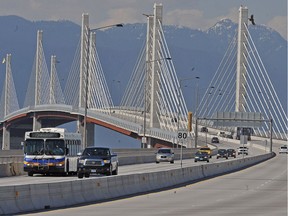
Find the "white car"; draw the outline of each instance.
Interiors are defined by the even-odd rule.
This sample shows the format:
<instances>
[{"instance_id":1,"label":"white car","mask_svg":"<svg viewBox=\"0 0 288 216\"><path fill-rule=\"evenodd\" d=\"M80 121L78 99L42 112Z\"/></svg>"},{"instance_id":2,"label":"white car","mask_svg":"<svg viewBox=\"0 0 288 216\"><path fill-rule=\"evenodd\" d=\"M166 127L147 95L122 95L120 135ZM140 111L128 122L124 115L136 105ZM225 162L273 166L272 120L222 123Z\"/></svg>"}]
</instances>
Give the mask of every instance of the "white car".
<instances>
[{"instance_id":1,"label":"white car","mask_svg":"<svg viewBox=\"0 0 288 216\"><path fill-rule=\"evenodd\" d=\"M279 150L279 154L284 153L288 154L286 153L288 153L288 149L287 145L284 145L280 147Z\"/></svg>"},{"instance_id":2,"label":"white car","mask_svg":"<svg viewBox=\"0 0 288 216\"><path fill-rule=\"evenodd\" d=\"M156 154L156 163L162 162L164 161L172 163L174 163L174 153L173 149L169 148L162 148L158 149L158 150Z\"/></svg>"},{"instance_id":3,"label":"white car","mask_svg":"<svg viewBox=\"0 0 288 216\"><path fill-rule=\"evenodd\" d=\"M237 148L237 151L238 155L243 154L249 155L248 154L248 148L245 146L241 146Z\"/></svg>"},{"instance_id":4,"label":"white car","mask_svg":"<svg viewBox=\"0 0 288 216\"><path fill-rule=\"evenodd\" d=\"M217 133L217 136L221 137L225 137L225 132L221 131Z\"/></svg>"}]
</instances>

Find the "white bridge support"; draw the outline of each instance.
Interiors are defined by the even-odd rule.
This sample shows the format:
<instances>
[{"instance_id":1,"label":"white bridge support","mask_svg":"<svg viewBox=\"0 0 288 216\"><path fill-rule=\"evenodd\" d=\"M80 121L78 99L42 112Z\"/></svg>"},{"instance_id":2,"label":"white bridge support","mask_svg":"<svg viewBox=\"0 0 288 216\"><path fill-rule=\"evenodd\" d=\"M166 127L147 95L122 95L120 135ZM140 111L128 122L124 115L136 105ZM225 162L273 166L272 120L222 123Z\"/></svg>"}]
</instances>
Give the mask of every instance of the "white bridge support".
<instances>
[{"instance_id":1,"label":"white bridge support","mask_svg":"<svg viewBox=\"0 0 288 216\"><path fill-rule=\"evenodd\" d=\"M51 57L51 65L50 82L49 99L49 104L55 104L56 102L55 93L56 85L55 87L56 81L56 57L57 56L53 55Z\"/></svg>"},{"instance_id":2,"label":"white bridge support","mask_svg":"<svg viewBox=\"0 0 288 216\"><path fill-rule=\"evenodd\" d=\"M89 73L88 68L88 62L90 65L90 60L88 52L92 49L87 48L90 46L95 46L95 33L92 38L93 39L89 39L90 32L89 25L89 15L85 13L82 16L81 40L80 68L79 91L79 108L85 108L86 104L86 89L88 90L87 97L88 102L87 103L87 107L89 104L90 88L89 84L87 89L86 86L86 77ZM88 123L87 122L86 131L87 129L86 134L87 138L86 140L87 146L93 146L94 144L94 131L95 127L94 124ZM82 134L82 138L83 140L84 128L84 119L82 115L79 115L79 117L77 123L77 127L78 131ZM88 81L89 83L89 78Z\"/></svg>"},{"instance_id":3,"label":"white bridge support","mask_svg":"<svg viewBox=\"0 0 288 216\"><path fill-rule=\"evenodd\" d=\"M159 55L160 45L159 43L160 37L159 33L160 25L162 25L162 12L163 8L162 4L154 4L154 15L147 15L147 25L146 48L146 66L144 86L144 111L145 115L144 120L144 138L146 129L147 131L147 126L150 128L160 128L160 122L158 116L159 112L159 100L157 94L159 91L159 85L160 79L159 75L160 71L159 62L164 59ZM146 142L143 147L147 147L150 148L153 144L152 137L146 137ZM150 118L145 117L149 113Z\"/></svg>"},{"instance_id":4,"label":"white bridge support","mask_svg":"<svg viewBox=\"0 0 288 216\"><path fill-rule=\"evenodd\" d=\"M42 85L41 87L42 81L41 83L42 77L42 65L43 61L41 51L42 44L43 32L42 30L38 30L37 33L37 39L36 58L36 72L35 77L36 75L35 82L35 93L34 106L40 105L41 103L41 91ZM36 114L34 114L33 119L33 130L39 130L41 127L41 121L38 119L37 118Z\"/></svg>"},{"instance_id":5,"label":"white bridge support","mask_svg":"<svg viewBox=\"0 0 288 216\"><path fill-rule=\"evenodd\" d=\"M162 4L154 4L153 34L152 41L153 46L152 49L152 59L148 61L148 65L150 61L152 66L151 77L151 87L150 108L150 127L153 128L160 128L160 123L157 114L159 114L160 113L159 106L160 103L157 94L159 91L159 80L160 80L159 76L160 70L159 65L159 61L161 61L161 55L159 54L160 46L159 42L160 38L159 32L160 26L161 24L162 26L162 11L163 7Z\"/></svg>"},{"instance_id":6,"label":"white bridge support","mask_svg":"<svg viewBox=\"0 0 288 216\"><path fill-rule=\"evenodd\" d=\"M10 97L11 95L9 91L9 85L11 81L11 75L12 77L11 70L11 54L7 54L6 57L5 61L6 63L6 75L5 79L4 98L4 118L8 113L9 115L9 107L10 103L9 102L11 98ZM10 130L6 122L4 122L3 127L2 146L2 150L9 150L10 148Z\"/></svg>"},{"instance_id":7,"label":"white bridge support","mask_svg":"<svg viewBox=\"0 0 288 216\"><path fill-rule=\"evenodd\" d=\"M239 14L238 35L238 42L237 61L237 65L236 86L236 98L235 111L238 112L245 112L246 102L245 103L246 91L246 83L247 85L246 77L247 79L245 66L247 65L247 58L245 58L247 55L247 49L244 48L248 45L247 38L248 32L247 34L248 18L248 8L246 7L241 6L239 10Z\"/></svg>"}]
</instances>

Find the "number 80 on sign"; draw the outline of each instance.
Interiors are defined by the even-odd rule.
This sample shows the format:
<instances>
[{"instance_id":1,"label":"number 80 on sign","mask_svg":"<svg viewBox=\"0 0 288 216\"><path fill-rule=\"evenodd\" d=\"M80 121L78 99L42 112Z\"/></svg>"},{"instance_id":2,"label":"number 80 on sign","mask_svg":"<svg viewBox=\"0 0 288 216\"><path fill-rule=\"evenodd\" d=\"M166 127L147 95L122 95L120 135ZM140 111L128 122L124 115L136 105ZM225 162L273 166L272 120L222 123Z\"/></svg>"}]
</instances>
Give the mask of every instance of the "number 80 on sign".
<instances>
[{"instance_id":1,"label":"number 80 on sign","mask_svg":"<svg viewBox=\"0 0 288 216\"><path fill-rule=\"evenodd\" d=\"M186 131L179 131L178 134L178 139L186 139L188 135Z\"/></svg>"}]
</instances>

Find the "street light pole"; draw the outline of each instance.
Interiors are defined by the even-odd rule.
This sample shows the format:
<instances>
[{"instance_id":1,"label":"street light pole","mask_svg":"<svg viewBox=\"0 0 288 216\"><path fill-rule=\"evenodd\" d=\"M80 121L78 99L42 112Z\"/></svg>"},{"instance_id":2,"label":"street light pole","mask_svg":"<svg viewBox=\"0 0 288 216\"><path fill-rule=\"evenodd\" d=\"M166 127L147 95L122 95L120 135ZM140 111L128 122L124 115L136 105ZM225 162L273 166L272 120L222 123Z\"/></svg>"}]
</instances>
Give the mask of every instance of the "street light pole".
<instances>
[{"instance_id":1,"label":"street light pole","mask_svg":"<svg viewBox=\"0 0 288 216\"><path fill-rule=\"evenodd\" d=\"M194 77L197 79L196 84L196 92L195 90L196 98L196 106L194 115L195 121L195 130L194 132L195 136L194 147L197 148L198 138L198 122L197 117L198 111L198 107L199 87L198 80L201 78L198 76Z\"/></svg>"},{"instance_id":2,"label":"street light pole","mask_svg":"<svg viewBox=\"0 0 288 216\"><path fill-rule=\"evenodd\" d=\"M179 82L178 91L178 108L177 123L177 149L179 145L179 126L180 122L179 124L180 120L180 96L181 84L182 80L180 78ZM180 160L181 168L182 168L183 150L183 143L182 141L180 156Z\"/></svg>"},{"instance_id":3,"label":"street light pole","mask_svg":"<svg viewBox=\"0 0 288 216\"><path fill-rule=\"evenodd\" d=\"M194 116L197 117L198 105L198 95L199 87L198 80L201 78L197 76L194 78L197 79L196 84L196 92L195 90L196 98L196 106Z\"/></svg>"},{"instance_id":4,"label":"street light pole","mask_svg":"<svg viewBox=\"0 0 288 216\"><path fill-rule=\"evenodd\" d=\"M207 120L208 118L208 101L210 100L208 100L210 96L212 93L211 91L210 93L210 89L213 89L214 87L215 86L211 86L209 90L209 93L208 93L206 101L206 126L208 126ZM208 145L207 136L207 132L208 134L207 129L205 133L206 133L206 145Z\"/></svg>"},{"instance_id":5,"label":"street light pole","mask_svg":"<svg viewBox=\"0 0 288 216\"><path fill-rule=\"evenodd\" d=\"M85 98L84 117L84 123L83 128L84 126L83 137L83 143L85 149L87 146L87 119L88 101L88 81L89 73L90 55L90 41L91 33L94 31L107 28L114 27L123 27L123 24L112 24L114 25L110 25L92 29L91 30L88 26L87 29L87 58L86 67L85 86Z\"/></svg>"}]
</instances>

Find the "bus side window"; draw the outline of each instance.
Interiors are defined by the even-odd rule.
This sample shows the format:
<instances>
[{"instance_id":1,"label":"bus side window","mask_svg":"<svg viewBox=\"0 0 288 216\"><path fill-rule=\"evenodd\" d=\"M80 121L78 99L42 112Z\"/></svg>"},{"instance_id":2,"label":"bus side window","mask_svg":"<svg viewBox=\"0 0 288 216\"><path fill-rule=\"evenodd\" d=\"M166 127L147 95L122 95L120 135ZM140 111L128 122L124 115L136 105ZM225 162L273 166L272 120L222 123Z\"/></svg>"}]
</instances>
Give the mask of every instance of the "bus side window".
<instances>
[{"instance_id":1,"label":"bus side window","mask_svg":"<svg viewBox=\"0 0 288 216\"><path fill-rule=\"evenodd\" d=\"M69 155L69 148L67 147L65 148L66 152L66 155Z\"/></svg>"}]
</instances>

